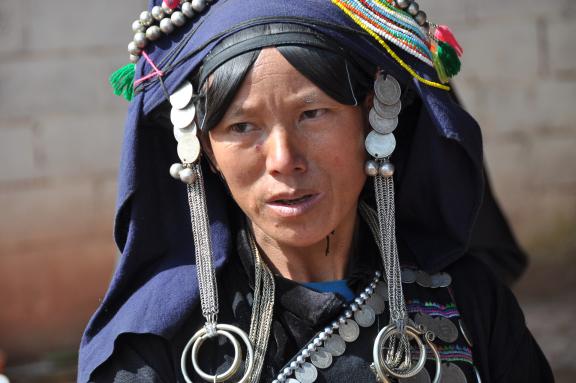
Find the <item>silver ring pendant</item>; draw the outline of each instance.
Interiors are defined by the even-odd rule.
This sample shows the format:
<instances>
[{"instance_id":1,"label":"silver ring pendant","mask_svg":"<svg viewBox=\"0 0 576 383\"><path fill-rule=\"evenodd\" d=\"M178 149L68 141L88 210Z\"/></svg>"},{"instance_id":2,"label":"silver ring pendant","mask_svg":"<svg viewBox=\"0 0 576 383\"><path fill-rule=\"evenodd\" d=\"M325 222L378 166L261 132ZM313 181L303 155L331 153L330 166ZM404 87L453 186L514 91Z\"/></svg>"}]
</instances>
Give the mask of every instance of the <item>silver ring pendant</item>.
<instances>
[{"instance_id":1,"label":"silver ring pendant","mask_svg":"<svg viewBox=\"0 0 576 383\"><path fill-rule=\"evenodd\" d=\"M389 377L400 379L405 379L410 378L416 375L424 368L426 360L426 345L428 345L433 354L436 366L436 371L433 383L439 383L441 375L441 360L438 352L432 341L434 338L433 332L423 332L416 328L409 325L405 326L405 333L410 339L415 341L419 351L419 356L418 361L414 367L410 366L406 369L402 369L402 372L395 371L387 364L382 351L387 342L394 336L401 335L400 331L395 324L390 324L382 329L377 336L374 344L373 351L374 366L378 377L385 383L390 383ZM421 335L425 338L426 344L421 340Z\"/></svg>"},{"instance_id":2,"label":"silver ring pendant","mask_svg":"<svg viewBox=\"0 0 576 383\"><path fill-rule=\"evenodd\" d=\"M215 375L210 375L204 372L200 367L198 361L198 354L201 346L209 337L205 326L198 330L188 342L183 350L181 358L181 369L186 382L189 383L194 383L189 377L186 365L187 360L187 356L191 350L190 355L195 372L204 380L210 382L224 382L228 380L236 374L240 368L242 359L242 351L239 343L235 336L236 335L244 342L247 349L246 365L244 374L238 383L247 383L253 368L254 362L253 348L247 334L242 330L236 326L225 324L216 324L216 334L226 337L232 344L234 348L234 358L231 366L224 373Z\"/></svg>"}]
</instances>

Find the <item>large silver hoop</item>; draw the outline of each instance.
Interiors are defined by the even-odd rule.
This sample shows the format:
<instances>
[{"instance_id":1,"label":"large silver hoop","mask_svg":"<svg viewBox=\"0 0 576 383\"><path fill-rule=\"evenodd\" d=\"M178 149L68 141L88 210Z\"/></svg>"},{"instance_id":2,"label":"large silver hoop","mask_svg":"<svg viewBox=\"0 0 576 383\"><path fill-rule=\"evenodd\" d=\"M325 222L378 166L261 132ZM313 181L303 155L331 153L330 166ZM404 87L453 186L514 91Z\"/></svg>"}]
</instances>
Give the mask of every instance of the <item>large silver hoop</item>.
<instances>
[{"instance_id":1,"label":"large silver hoop","mask_svg":"<svg viewBox=\"0 0 576 383\"><path fill-rule=\"evenodd\" d=\"M423 334L427 345L431 348L436 364L436 372L433 383L439 383L441 372L441 362L440 357L432 341L434 338L434 334L430 332L424 332L416 328L409 325L405 326L405 334L415 341L419 351L419 356L418 361L414 367L412 367L405 372L401 372L395 371L389 367L385 360L381 351L388 340L393 336L401 335L402 334L396 325L390 324L382 329L377 336L374 345L373 350L374 368L377 375L384 383L390 383L389 376L400 379L404 379L412 377L418 374L424 367L426 360L426 348L424 343L420 338Z\"/></svg>"},{"instance_id":2,"label":"large silver hoop","mask_svg":"<svg viewBox=\"0 0 576 383\"><path fill-rule=\"evenodd\" d=\"M188 352L190 356L194 370L204 380L210 382L224 382L228 380L237 373L241 365L242 355L240 344L234 335L235 334L244 342L247 350L247 354L244 374L238 383L246 383L252 371L254 363L254 354L252 345L247 334L242 330L236 326L225 324L215 324L216 334L224 336L231 342L234 348L234 359L231 366L224 373L217 375L210 375L204 372L200 367L198 361L198 353L202 344L210 337L205 327L203 327L195 333L186 345L182 353L181 360L181 369L184 377L187 383L194 383L189 377L186 365Z\"/></svg>"}]
</instances>

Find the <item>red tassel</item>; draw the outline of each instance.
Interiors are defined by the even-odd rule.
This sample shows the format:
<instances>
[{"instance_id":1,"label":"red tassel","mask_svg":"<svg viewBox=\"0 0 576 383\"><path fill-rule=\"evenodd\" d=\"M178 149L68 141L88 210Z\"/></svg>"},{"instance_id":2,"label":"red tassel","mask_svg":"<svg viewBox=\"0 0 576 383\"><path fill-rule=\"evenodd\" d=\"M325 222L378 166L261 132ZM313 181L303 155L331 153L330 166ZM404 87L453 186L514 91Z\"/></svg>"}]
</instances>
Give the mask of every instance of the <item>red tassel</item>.
<instances>
[{"instance_id":1,"label":"red tassel","mask_svg":"<svg viewBox=\"0 0 576 383\"><path fill-rule=\"evenodd\" d=\"M448 26L441 25L436 26L434 34L435 38L452 46L460 58L463 54L463 50L462 48L454 36L452 32Z\"/></svg>"},{"instance_id":2,"label":"red tassel","mask_svg":"<svg viewBox=\"0 0 576 383\"><path fill-rule=\"evenodd\" d=\"M179 6L180 2L179 0L163 0L163 1L170 9L174 9Z\"/></svg>"}]
</instances>

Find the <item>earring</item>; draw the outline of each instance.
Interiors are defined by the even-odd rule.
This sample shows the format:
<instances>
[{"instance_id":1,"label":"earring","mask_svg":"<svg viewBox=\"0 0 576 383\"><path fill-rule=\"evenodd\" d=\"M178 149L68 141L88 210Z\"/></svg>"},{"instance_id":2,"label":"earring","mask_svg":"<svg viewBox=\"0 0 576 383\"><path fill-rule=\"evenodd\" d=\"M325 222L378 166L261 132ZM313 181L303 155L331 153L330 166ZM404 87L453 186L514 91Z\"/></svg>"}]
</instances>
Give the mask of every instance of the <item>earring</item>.
<instances>
[{"instance_id":1,"label":"earring","mask_svg":"<svg viewBox=\"0 0 576 383\"><path fill-rule=\"evenodd\" d=\"M390 324L382 329L376 339L373 350L374 370L380 381L388 382L390 376L400 380L415 376L423 369L426 358L424 342L419 337L424 338L438 364L440 360L432 342L434 335L430 332L426 332L407 324L408 317L403 294L400 265L395 232L394 175L394 166L389 159L396 146L396 142L393 132L398 125L398 116L401 110L401 86L394 77L378 72L374 85L374 102L369 114L369 121L372 128L365 141L365 148L372 158L365 163L365 171L368 176L374 177L374 181L377 212L372 219L376 221L377 232L373 233L378 242L387 278L390 315ZM414 363L411 353L410 341L415 342L420 352L416 363ZM440 373L438 368L434 383L439 380Z\"/></svg>"},{"instance_id":2,"label":"earring","mask_svg":"<svg viewBox=\"0 0 576 383\"><path fill-rule=\"evenodd\" d=\"M181 358L181 367L183 375L187 383L193 383L187 371L188 362L190 358L195 372L203 379L210 382L216 381L223 382L233 377L240 370L242 359L242 351L238 338L245 343L247 353L244 374L239 382L246 383L253 370L254 362L254 353L252 345L247 334L237 326L217 323L219 308L217 286L213 261L211 239L203 176L200 161L201 146L197 134L198 130L195 122L196 110L194 102L194 90L191 82L185 81L170 97L171 108L170 119L174 126L173 131L177 144L177 153L182 163L173 164L170 168L170 175L186 184L194 243L199 291L202 313L206 320L205 325L193 335L184 348ZM198 361L198 354L204 341L219 335L224 336L232 343L235 353L233 362L227 371L216 375L209 375L200 368Z\"/></svg>"}]
</instances>

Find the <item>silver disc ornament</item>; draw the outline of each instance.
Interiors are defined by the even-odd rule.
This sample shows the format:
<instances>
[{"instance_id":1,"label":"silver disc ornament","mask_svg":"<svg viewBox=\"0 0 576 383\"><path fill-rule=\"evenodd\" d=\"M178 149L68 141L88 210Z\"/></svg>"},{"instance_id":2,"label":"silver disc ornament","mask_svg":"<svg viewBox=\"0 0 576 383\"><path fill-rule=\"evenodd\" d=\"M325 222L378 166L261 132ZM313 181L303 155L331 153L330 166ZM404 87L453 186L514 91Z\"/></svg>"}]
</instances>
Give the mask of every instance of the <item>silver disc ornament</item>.
<instances>
[{"instance_id":1,"label":"silver disc ornament","mask_svg":"<svg viewBox=\"0 0 576 383\"><path fill-rule=\"evenodd\" d=\"M187 127L182 129L175 127L173 129L173 133L175 138L178 143L181 139L187 135L196 136L197 134L197 130L195 122Z\"/></svg>"},{"instance_id":2,"label":"silver disc ornament","mask_svg":"<svg viewBox=\"0 0 576 383\"><path fill-rule=\"evenodd\" d=\"M192 99L194 90L192 84L188 81L184 81L176 90L170 97L169 100L173 108L180 109L184 109L189 104Z\"/></svg>"},{"instance_id":3,"label":"silver disc ornament","mask_svg":"<svg viewBox=\"0 0 576 383\"><path fill-rule=\"evenodd\" d=\"M358 338L359 334L359 326L354 320L348 319L345 323L341 324L338 330L340 335L345 341L349 343L354 342Z\"/></svg>"},{"instance_id":4,"label":"silver disc ornament","mask_svg":"<svg viewBox=\"0 0 576 383\"><path fill-rule=\"evenodd\" d=\"M450 285L452 281L451 275L445 272L441 272L439 273L433 274L431 277L431 287L436 288L442 288L450 286Z\"/></svg>"},{"instance_id":5,"label":"silver disc ornament","mask_svg":"<svg viewBox=\"0 0 576 383\"><path fill-rule=\"evenodd\" d=\"M380 101L386 105L392 105L399 101L401 96L401 89L400 85L396 79L390 75L386 75L385 79L382 74L379 74L376 80L374 85L375 95L378 99Z\"/></svg>"},{"instance_id":6,"label":"silver disc ornament","mask_svg":"<svg viewBox=\"0 0 576 383\"><path fill-rule=\"evenodd\" d=\"M177 146L177 152L180 159L182 163L187 164L191 164L195 162L198 158L200 154L200 145L199 141L197 137L192 135L188 136L188 135L180 139Z\"/></svg>"},{"instance_id":7,"label":"silver disc ornament","mask_svg":"<svg viewBox=\"0 0 576 383\"><path fill-rule=\"evenodd\" d=\"M424 271L420 270L416 272L416 281L419 285L423 287L428 288L432 287L432 279L430 275Z\"/></svg>"},{"instance_id":8,"label":"silver disc ornament","mask_svg":"<svg viewBox=\"0 0 576 383\"><path fill-rule=\"evenodd\" d=\"M433 328L432 330L438 338L447 343L451 343L455 342L458 338L458 329L454 323L448 318L442 317L436 317L433 322Z\"/></svg>"},{"instance_id":9,"label":"silver disc ornament","mask_svg":"<svg viewBox=\"0 0 576 383\"><path fill-rule=\"evenodd\" d=\"M324 343L324 349L334 356L339 356L343 355L346 349L346 343L339 334L332 334Z\"/></svg>"},{"instance_id":10,"label":"silver disc ornament","mask_svg":"<svg viewBox=\"0 0 576 383\"><path fill-rule=\"evenodd\" d=\"M376 316L374 310L368 305L363 305L360 309L354 312L354 318L358 325L362 327L370 327L375 321Z\"/></svg>"},{"instance_id":11,"label":"silver disc ornament","mask_svg":"<svg viewBox=\"0 0 576 383\"><path fill-rule=\"evenodd\" d=\"M369 122L372 129L381 134L388 134L393 132L396 128L398 124L398 116L388 117L383 117L378 114L374 108L372 108L369 113Z\"/></svg>"},{"instance_id":12,"label":"silver disc ornament","mask_svg":"<svg viewBox=\"0 0 576 383\"><path fill-rule=\"evenodd\" d=\"M416 280L416 272L414 269L408 268L402 268L401 271L401 279L403 283L410 284L414 283Z\"/></svg>"},{"instance_id":13,"label":"silver disc ornament","mask_svg":"<svg viewBox=\"0 0 576 383\"><path fill-rule=\"evenodd\" d=\"M330 353L322 347L321 347L311 354L310 359L313 365L317 367L318 368L324 369L328 368L332 364L333 358L332 354Z\"/></svg>"},{"instance_id":14,"label":"silver disc ornament","mask_svg":"<svg viewBox=\"0 0 576 383\"><path fill-rule=\"evenodd\" d=\"M318 376L317 370L311 363L305 362L300 367L295 370L295 376L297 380L301 383L314 383Z\"/></svg>"},{"instance_id":15,"label":"silver disc ornament","mask_svg":"<svg viewBox=\"0 0 576 383\"><path fill-rule=\"evenodd\" d=\"M431 383L431 378L426 368L423 368L419 373L412 377L401 379L398 380L399 383Z\"/></svg>"},{"instance_id":16,"label":"silver disc ornament","mask_svg":"<svg viewBox=\"0 0 576 383\"><path fill-rule=\"evenodd\" d=\"M462 370L456 364L450 363L442 363L442 382L449 383L467 383L466 377Z\"/></svg>"},{"instance_id":17,"label":"silver disc ornament","mask_svg":"<svg viewBox=\"0 0 576 383\"><path fill-rule=\"evenodd\" d=\"M365 146L368 153L374 157L378 159L386 158L390 156L394 150L396 146L396 142L395 138L393 134L380 134L375 131L371 131L367 136L365 142Z\"/></svg>"},{"instance_id":18,"label":"silver disc ornament","mask_svg":"<svg viewBox=\"0 0 576 383\"><path fill-rule=\"evenodd\" d=\"M371 307L374 311L376 315L378 315L382 314L385 310L385 299L378 294L379 293L374 292L366 301L366 304Z\"/></svg>"},{"instance_id":19,"label":"silver disc ornament","mask_svg":"<svg viewBox=\"0 0 576 383\"><path fill-rule=\"evenodd\" d=\"M196 113L195 104L191 104L183 109L171 108L170 118L173 125L178 128L182 129L187 127L193 123Z\"/></svg>"},{"instance_id":20,"label":"silver disc ornament","mask_svg":"<svg viewBox=\"0 0 576 383\"><path fill-rule=\"evenodd\" d=\"M396 117L400 114L402 107L401 99L395 103L391 105L387 105L382 102L377 98L374 98L373 104L373 108L377 114L383 118L392 118Z\"/></svg>"}]
</instances>

